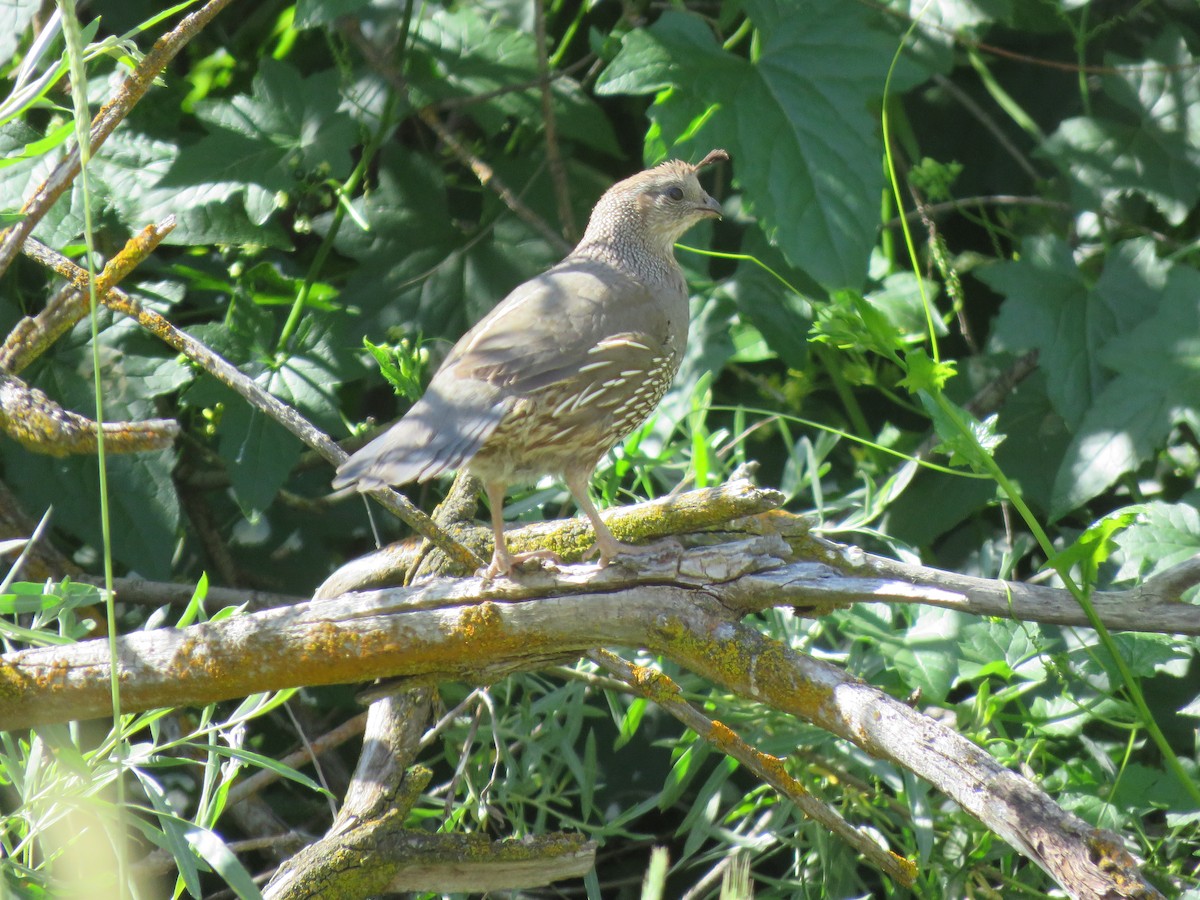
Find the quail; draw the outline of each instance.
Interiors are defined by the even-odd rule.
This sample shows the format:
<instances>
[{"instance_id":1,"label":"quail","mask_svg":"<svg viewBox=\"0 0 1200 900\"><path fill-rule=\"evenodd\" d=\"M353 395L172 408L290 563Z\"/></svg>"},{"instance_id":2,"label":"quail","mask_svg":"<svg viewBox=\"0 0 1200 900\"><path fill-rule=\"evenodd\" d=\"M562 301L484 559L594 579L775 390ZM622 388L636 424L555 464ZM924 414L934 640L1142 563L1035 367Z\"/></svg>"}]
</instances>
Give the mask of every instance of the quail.
<instances>
[{"instance_id":1,"label":"quail","mask_svg":"<svg viewBox=\"0 0 1200 900\"><path fill-rule=\"evenodd\" d=\"M686 281L673 253L673 244L698 221L721 216L721 205L704 191L696 177L702 168L729 156L715 149L696 165L673 159L616 183L596 203L581 241L562 262L517 287L457 342L421 397L401 420L347 459L337 470L334 487L356 486L361 492L428 480L463 466L483 483L490 507L496 549L485 576L509 575L524 558L553 556L544 552L512 554L505 545L502 505L509 485L533 482L547 474L561 477L594 528L602 566L621 552L639 549L616 541L588 495L589 480L603 455L646 420L673 381L687 340L689 314Z\"/></svg>"}]
</instances>

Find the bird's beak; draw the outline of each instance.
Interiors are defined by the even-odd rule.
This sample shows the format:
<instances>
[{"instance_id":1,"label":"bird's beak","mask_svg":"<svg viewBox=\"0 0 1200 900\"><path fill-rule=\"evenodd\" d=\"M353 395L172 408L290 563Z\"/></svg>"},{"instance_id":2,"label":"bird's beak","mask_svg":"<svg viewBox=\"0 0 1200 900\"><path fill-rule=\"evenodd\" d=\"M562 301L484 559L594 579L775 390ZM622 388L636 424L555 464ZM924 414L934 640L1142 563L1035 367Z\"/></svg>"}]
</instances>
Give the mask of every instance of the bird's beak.
<instances>
[{"instance_id":1,"label":"bird's beak","mask_svg":"<svg viewBox=\"0 0 1200 900\"><path fill-rule=\"evenodd\" d=\"M697 211L705 215L712 215L719 218L723 217L723 210L720 204L713 198L705 193L703 204L697 207Z\"/></svg>"}]
</instances>

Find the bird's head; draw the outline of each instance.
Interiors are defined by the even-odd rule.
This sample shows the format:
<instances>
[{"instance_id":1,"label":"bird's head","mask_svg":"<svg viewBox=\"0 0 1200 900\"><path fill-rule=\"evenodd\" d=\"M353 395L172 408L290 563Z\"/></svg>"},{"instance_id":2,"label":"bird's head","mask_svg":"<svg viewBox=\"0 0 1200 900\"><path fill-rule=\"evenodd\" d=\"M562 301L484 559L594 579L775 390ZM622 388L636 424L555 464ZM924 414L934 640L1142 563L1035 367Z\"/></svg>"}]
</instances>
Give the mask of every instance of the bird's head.
<instances>
[{"instance_id":1,"label":"bird's head","mask_svg":"<svg viewBox=\"0 0 1200 900\"><path fill-rule=\"evenodd\" d=\"M618 182L603 195L592 212L584 242L591 238L620 242L632 233L661 255L670 254L672 246L686 231L702 219L722 216L722 207L699 185L698 174L702 169L718 161L727 161L729 157L726 151L718 149L710 152L699 163L693 164L678 160L670 160Z\"/></svg>"}]
</instances>

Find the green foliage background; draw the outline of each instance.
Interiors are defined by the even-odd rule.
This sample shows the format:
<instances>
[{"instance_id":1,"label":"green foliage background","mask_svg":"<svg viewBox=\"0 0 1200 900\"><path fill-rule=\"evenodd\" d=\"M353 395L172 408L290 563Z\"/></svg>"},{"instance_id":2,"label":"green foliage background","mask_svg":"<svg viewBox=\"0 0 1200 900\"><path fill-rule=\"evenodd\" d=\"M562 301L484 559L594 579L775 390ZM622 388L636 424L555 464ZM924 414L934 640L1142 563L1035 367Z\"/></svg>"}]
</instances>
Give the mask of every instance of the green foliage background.
<instances>
[{"instance_id":1,"label":"green foliage background","mask_svg":"<svg viewBox=\"0 0 1200 900\"><path fill-rule=\"evenodd\" d=\"M531 2L410 4L396 0L269 0L234 4L191 44L100 151L90 168L99 247L110 255L143 226L173 213L179 226L125 286L336 437L404 409L360 341L395 343L406 378L419 382L459 334L518 283L563 255L556 243L513 213L416 115L426 106L556 233L577 234L604 187L646 164L726 147L734 162L706 176L730 215L685 239L718 255L679 252L694 292L693 339L680 378L656 418L603 465L596 485L609 503L720 480L746 459L836 540L970 574L1020 580L1043 570L1048 552L984 470L988 450L1086 589L1137 583L1200 550L1200 212L1200 10L1179 3L760 0L670 4L546 2L552 111L569 189L570 221L561 221L548 157ZM669 845L679 894L737 847L752 857L759 897L903 895L644 703L550 674L496 685L495 741L458 727L445 735L444 767L469 757L452 826L510 834L573 826L604 838L603 897L632 896L651 842ZM1167 890L1196 884L1196 810L1092 631L975 619L943 610L863 605L814 623L775 611L761 625L799 648L827 655L898 696L919 693L1009 765L1026 767L1067 807L1126 836ZM120 569L153 578L307 594L339 563L372 547L362 504L324 502L331 473L277 425L124 321L106 321L100 340L107 419L177 418L185 432L174 451L110 459L115 553ZM1044 895L1045 876L910 777L822 734L681 676L694 698L765 751L787 755L798 778L920 863L920 897ZM94 459L41 457L0 440L3 478L33 514L53 504L55 540L90 568L100 547ZM1195 640L1124 634L1117 644L1184 772L1197 776ZM0 212L15 212L61 153L71 118L67 96L51 87L38 103L0 112ZM91 411L91 337L85 322L23 375L70 410ZM15 88L41 23L38 1L0 5L0 75ZM1038 364L961 437L929 398L940 393L963 405L1032 352ZM0 283L0 329L41 308L53 287L44 270L22 258ZM81 13L98 40L136 30L160 9L146 0L96 0ZM37 238L72 255L81 250L82 200L77 186L36 229ZM570 506L560 484L529 489L509 508L524 517L559 516ZM406 82L403 93L364 60L339 16L352 16ZM107 100L124 69L117 44L89 64L92 102ZM900 191L918 245L915 261L905 250L884 159L884 112ZM333 722L353 708L343 691L305 693L316 722ZM291 784L277 798L286 815L302 822L316 803ZM277 728L247 738L267 756L290 749ZM920 468L909 457L942 446L930 458L957 471ZM143 51L168 25L158 22L132 38ZM411 491L429 509L444 484Z\"/></svg>"}]
</instances>

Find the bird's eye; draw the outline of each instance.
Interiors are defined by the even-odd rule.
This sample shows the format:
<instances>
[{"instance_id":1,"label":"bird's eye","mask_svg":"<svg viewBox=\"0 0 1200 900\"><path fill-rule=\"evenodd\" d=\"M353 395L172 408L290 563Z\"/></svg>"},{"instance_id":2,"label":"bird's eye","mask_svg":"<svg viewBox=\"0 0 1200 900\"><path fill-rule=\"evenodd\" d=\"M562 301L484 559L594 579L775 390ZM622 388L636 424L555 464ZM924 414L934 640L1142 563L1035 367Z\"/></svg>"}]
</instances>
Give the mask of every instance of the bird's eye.
<instances>
[{"instance_id":1,"label":"bird's eye","mask_svg":"<svg viewBox=\"0 0 1200 900\"><path fill-rule=\"evenodd\" d=\"M684 196L683 190L677 186L671 186L665 193L670 199L677 202L682 200Z\"/></svg>"}]
</instances>

